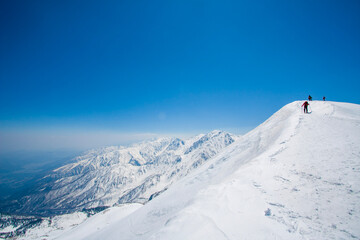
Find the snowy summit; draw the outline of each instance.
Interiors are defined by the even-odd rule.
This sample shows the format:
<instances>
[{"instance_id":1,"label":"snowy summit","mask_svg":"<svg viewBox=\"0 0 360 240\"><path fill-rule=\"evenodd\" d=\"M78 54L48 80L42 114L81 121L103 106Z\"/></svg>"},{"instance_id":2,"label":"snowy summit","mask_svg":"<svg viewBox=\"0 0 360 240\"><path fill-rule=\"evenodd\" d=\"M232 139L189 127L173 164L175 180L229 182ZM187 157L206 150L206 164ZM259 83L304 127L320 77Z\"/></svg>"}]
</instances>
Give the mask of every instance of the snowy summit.
<instances>
[{"instance_id":1,"label":"snowy summit","mask_svg":"<svg viewBox=\"0 0 360 240\"><path fill-rule=\"evenodd\" d=\"M107 213L97 215L63 235L58 239L121 239L125 240L156 239L212 239L216 240L227 239L360 239L360 231L358 225L360 221L360 136L360 105L332 102L310 102L312 114L304 114L300 107L303 102L294 102L287 105L258 127L241 138L192 173L176 183L158 197L143 206L134 208L131 214L119 217L113 221L101 221L118 208L110 208ZM95 221L97 228L92 225Z\"/></svg>"}]
</instances>

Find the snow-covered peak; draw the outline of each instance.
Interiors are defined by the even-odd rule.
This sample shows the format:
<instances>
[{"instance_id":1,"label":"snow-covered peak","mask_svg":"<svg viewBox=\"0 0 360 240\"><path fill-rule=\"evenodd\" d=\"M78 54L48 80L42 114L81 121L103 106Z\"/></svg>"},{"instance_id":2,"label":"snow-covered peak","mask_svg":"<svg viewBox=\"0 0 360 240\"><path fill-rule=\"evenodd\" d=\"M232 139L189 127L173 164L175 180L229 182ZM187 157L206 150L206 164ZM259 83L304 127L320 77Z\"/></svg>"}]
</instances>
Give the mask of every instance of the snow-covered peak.
<instances>
[{"instance_id":1,"label":"snow-covered peak","mask_svg":"<svg viewBox=\"0 0 360 240\"><path fill-rule=\"evenodd\" d=\"M161 138L132 145L128 147L120 147L114 146L91 150L76 158L76 162L62 166L43 179L38 190L22 199L22 207L18 212L46 215L66 213L85 208L92 208L100 206L111 206L115 204L132 203L145 203L168 188L171 184L197 168L220 151L235 141L233 136L228 133L219 131L214 131L207 134L202 134L186 140L175 138Z\"/></svg>"},{"instance_id":2,"label":"snow-covered peak","mask_svg":"<svg viewBox=\"0 0 360 240\"><path fill-rule=\"evenodd\" d=\"M75 228L72 233L59 239L70 239L73 235L80 239L117 239L120 235L123 240L158 239L214 239L218 240L227 239L360 239L360 232L358 226L360 215L360 190L359 186L360 178L359 172L360 166L360 105L331 102L310 102L311 114L303 114L300 100L286 105L261 125L222 151L179 181L170 186L167 191L126 217L111 223L90 234L83 233L87 225L81 225L82 235Z\"/></svg>"}]
</instances>

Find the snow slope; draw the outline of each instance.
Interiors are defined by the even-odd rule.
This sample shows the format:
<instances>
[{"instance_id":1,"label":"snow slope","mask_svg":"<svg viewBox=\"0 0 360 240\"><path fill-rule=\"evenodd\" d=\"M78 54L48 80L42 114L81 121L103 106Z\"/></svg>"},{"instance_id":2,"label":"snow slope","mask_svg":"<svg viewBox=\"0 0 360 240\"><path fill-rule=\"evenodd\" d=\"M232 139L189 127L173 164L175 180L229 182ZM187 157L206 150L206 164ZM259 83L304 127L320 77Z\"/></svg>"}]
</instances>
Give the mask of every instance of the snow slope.
<instances>
[{"instance_id":1,"label":"snow slope","mask_svg":"<svg viewBox=\"0 0 360 240\"><path fill-rule=\"evenodd\" d=\"M82 236L85 234L89 234L97 231L109 224L113 221L117 221L123 218L143 205L135 203L133 204L129 204L117 206L110 209L107 209L89 218L88 218L86 214L82 212L77 212L70 214L66 214L53 217L32 228L27 231L25 235L16 237L19 240L23 240L54 239L61 235L71 235L71 239L78 239L78 235ZM73 233L73 228L83 222L85 223L77 228L75 233Z\"/></svg>"},{"instance_id":2,"label":"snow slope","mask_svg":"<svg viewBox=\"0 0 360 240\"><path fill-rule=\"evenodd\" d=\"M185 240L190 239L205 239L210 240L237 239L360 239L360 105L332 102L314 102L310 103L312 114L303 114L300 107L302 102L294 102L287 105L258 127L225 149L213 158L181 180L173 184L169 189L128 216L101 227L99 231L87 233L82 229L92 228L84 223L73 229L72 234L63 236L58 239L72 239L72 235L79 239L120 239L124 240L157 239Z\"/></svg>"}]
</instances>

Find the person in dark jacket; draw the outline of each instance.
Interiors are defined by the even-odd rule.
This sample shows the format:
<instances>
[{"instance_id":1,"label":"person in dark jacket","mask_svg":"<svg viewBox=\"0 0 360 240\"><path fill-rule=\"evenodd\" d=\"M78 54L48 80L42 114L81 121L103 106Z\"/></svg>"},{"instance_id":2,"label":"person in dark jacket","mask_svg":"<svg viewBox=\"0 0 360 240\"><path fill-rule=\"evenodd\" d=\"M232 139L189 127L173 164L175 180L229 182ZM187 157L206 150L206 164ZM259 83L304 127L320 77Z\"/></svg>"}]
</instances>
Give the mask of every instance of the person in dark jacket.
<instances>
[{"instance_id":1,"label":"person in dark jacket","mask_svg":"<svg viewBox=\"0 0 360 240\"><path fill-rule=\"evenodd\" d=\"M302 106L303 108L304 106L304 113L308 113L308 109L309 103L306 101L305 101Z\"/></svg>"},{"instance_id":2,"label":"person in dark jacket","mask_svg":"<svg viewBox=\"0 0 360 240\"><path fill-rule=\"evenodd\" d=\"M323 96L323 101L325 101L325 96Z\"/></svg>"},{"instance_id":3,"label":"person in dark jacket","mask_svg":"<svg viewBox=\"0 0 360 240\"><path fill-rule=\"evenodd\" d=\"M309 102L310 101L312 101L312 98L310 94L308 97Z\"/></svg>"}]
</instances>

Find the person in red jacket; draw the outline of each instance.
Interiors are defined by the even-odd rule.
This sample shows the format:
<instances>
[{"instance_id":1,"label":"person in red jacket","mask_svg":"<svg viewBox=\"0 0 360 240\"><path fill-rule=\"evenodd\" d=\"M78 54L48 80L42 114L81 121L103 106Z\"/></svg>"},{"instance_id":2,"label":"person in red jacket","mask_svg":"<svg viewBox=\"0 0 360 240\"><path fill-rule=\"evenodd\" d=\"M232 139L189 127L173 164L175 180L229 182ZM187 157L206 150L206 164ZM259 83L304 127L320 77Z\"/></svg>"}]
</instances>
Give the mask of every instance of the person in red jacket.
<instances>
[{"instance_id":1,"label":"person in red jacket","mask_svg":"<svg viewBox=\"0 0 360 240\"><path fill-rule=\"evenodd\" d=\"M309 103L306 101L305 101L302 106L303 108L304 106L304 113L308 113L308 109Z\"/></svg>"}]
</instances>

